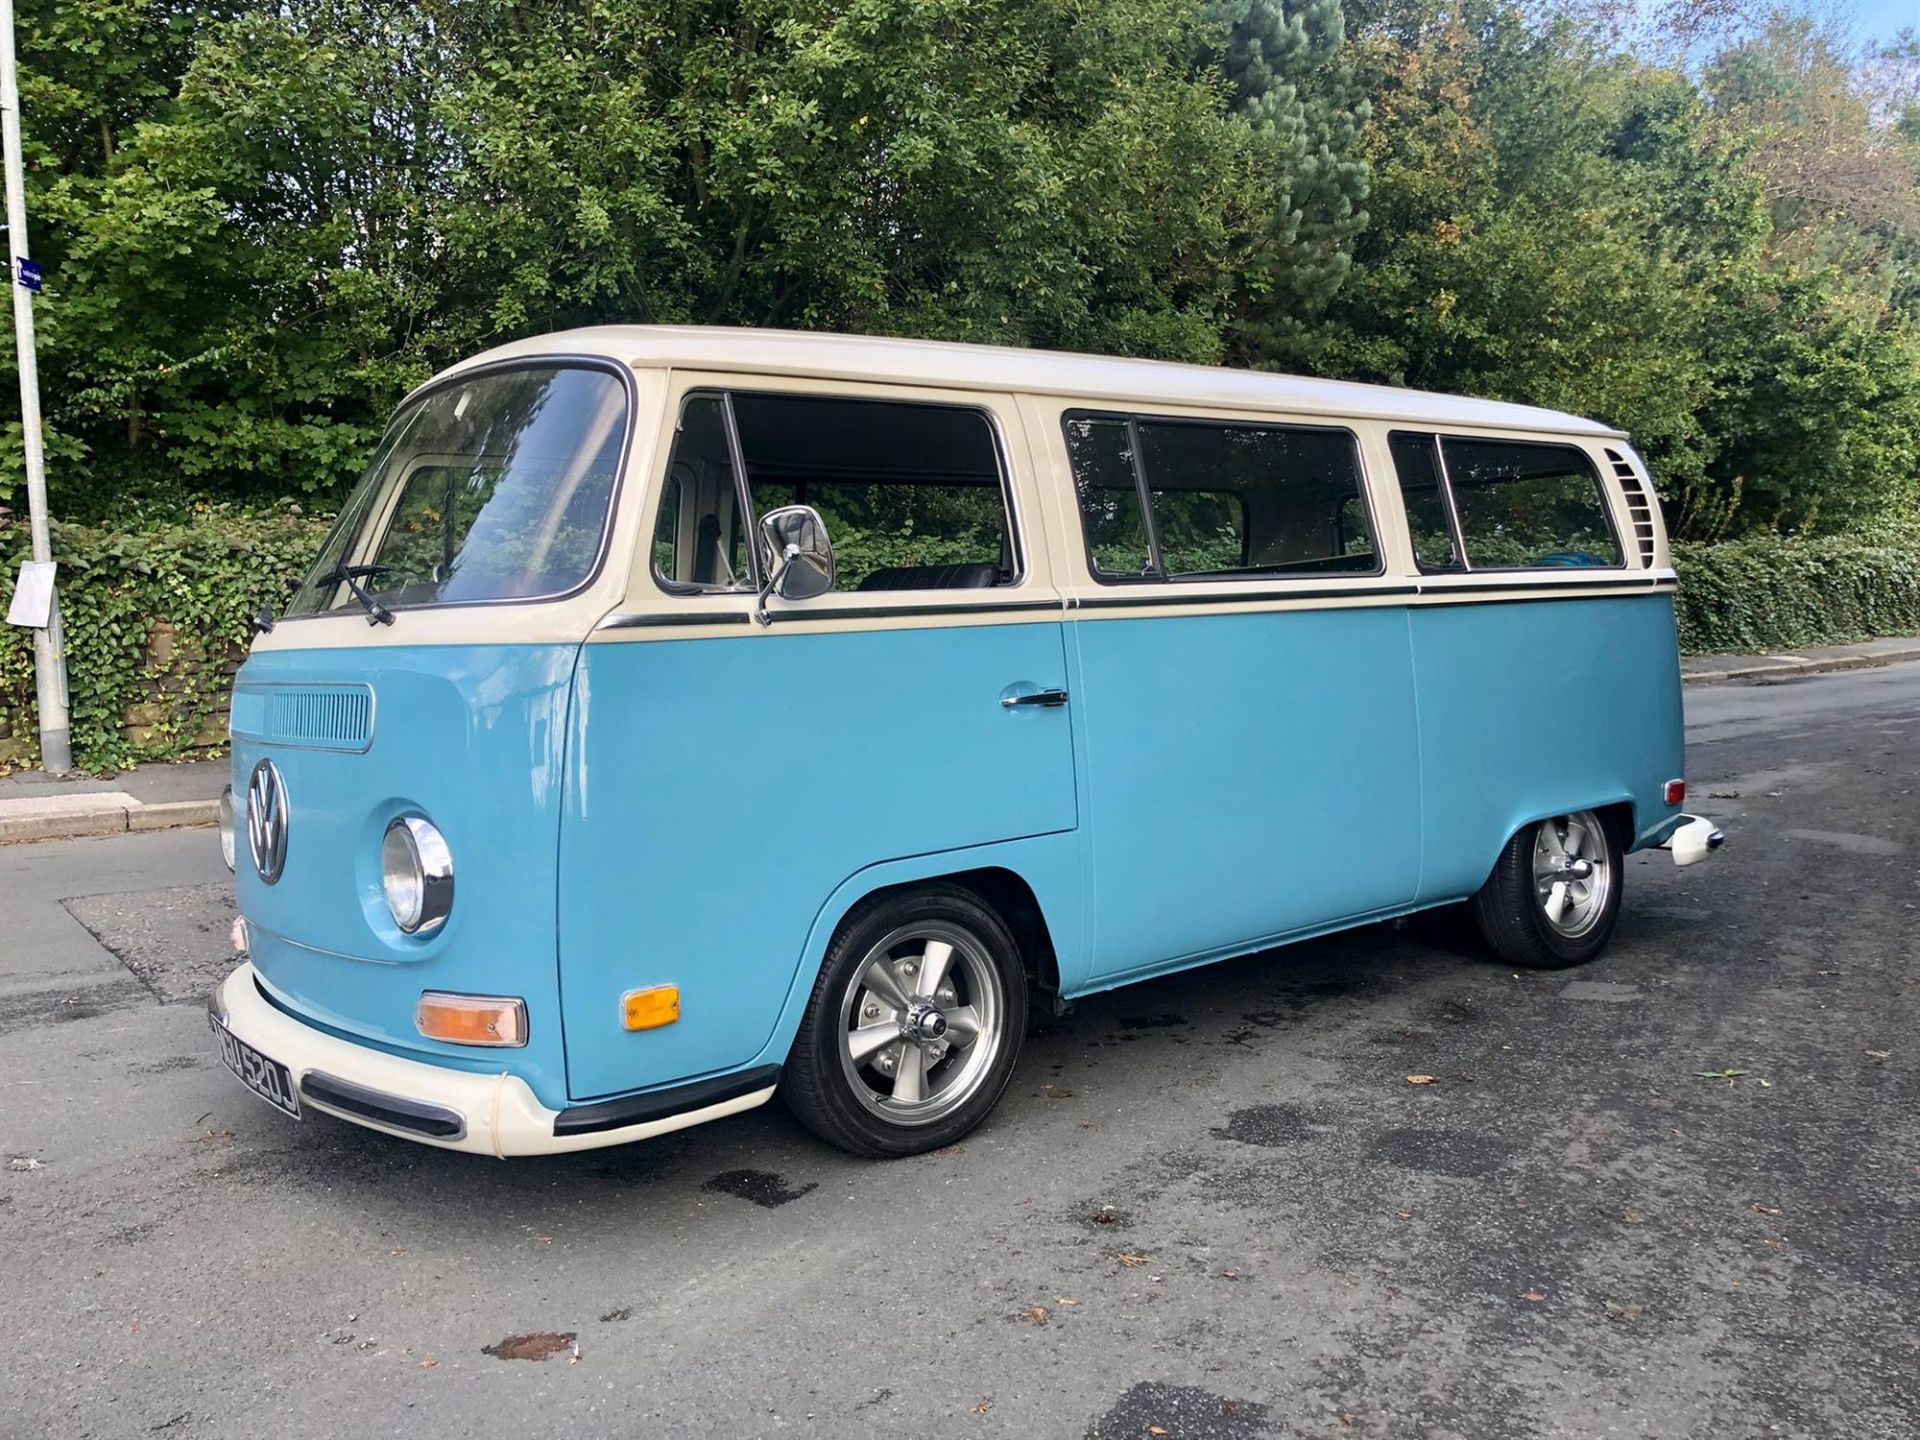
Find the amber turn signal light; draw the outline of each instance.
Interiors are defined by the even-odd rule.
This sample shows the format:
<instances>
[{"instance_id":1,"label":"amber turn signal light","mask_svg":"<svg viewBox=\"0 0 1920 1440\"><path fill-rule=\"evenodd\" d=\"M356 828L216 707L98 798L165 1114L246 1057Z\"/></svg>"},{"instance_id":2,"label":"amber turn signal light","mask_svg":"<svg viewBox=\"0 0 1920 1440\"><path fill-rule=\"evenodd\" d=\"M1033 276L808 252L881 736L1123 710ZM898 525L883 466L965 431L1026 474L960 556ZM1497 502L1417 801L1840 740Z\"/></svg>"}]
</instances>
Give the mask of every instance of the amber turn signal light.
<instances>
[{"instance_id":1,"label":"amber turn signal light","mask_svg":"<svg viewBox=\"0 0 1920 1440\"><path fill-rule=\"evenodd\" d=\"M662 985L627 992L623 998L624 1026L631 1032L661 1027L676 1022L680 1017L679 993L677 985Z\"/></svg>"},{"instance_id":2,"label":"amber turn signal light","mask_svg":"<svg viewBox=\"0 0 1920 1440\"><path fill-rule=\"evenodd\" d=\"M454 1044L497 1047L521 1047L528 1042L527 1010L524 1000L505 997L470 996L428 991L421 996L416 1015L417 1030L424 1036Z\"/></svg>"}]
</instances>

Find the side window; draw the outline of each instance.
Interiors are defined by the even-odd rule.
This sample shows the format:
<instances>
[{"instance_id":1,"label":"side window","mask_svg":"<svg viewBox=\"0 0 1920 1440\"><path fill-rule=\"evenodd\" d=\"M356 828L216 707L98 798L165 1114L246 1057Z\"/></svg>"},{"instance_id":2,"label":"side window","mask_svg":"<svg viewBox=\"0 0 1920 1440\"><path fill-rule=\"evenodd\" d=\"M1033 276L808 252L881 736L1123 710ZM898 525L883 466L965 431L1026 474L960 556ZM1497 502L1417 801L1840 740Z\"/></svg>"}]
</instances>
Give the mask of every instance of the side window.
<instances>
[{"instance_id":1,"label":"side window","mask_svg":"<svg viewBox=\"0 0 1920 1440\"><path fill-rule=\"evenodd\" d=\"M1598 474L1584 453L1573 445L1446 437L1442 441L1446 473L1456 506L1468 564L1471 569L1554 567L1619 567L1623 562L1621 547L1608 516Z\"/></svg>"},{"instance_id":2,"label":"side window","mask_svg":"<svg viewBox=\"0 0 1920 1440\"><path fill-rule=\"evenodd\" d=\"M688 398L655 523L655 570L670 588L738 590L751 586L744 543L766 511L788 504L810 504L822 514L835 547L837 591L985 588L1014 581L1018 572L997 445L987 416L969 407L735 391L729 397L703 394ZM742 519L726 426L728 398L746 473L748 512Z\"/></svg>"},{"instance_id":3,"label":"side window","mask_svg":"<svg viewBox=\"0 0 1920 1440\"><path fill-rule=\"evenodd\" d=\"M1187 579L1298 574L1367 574L1379 569L1354 438L1348 431L1313 427L1069 414L1066 436L1091 563L1097 578Z\"/></svg>"},{"instance_id":4,"label":"side window","mask_svg":"<svg viewBox=\"0 0 1920 1440\"><path fill-rule=\"evenodd\" d=\"M1130 425L1119 417L1068 416L1064 430L1090 561L1097 576L1143 578L1155 573L1134 465Z\"/></svg>"},{"instance_id":5,"label":"side window","mask_svg":"<svg viewBox=\"0 0 1920 1440\"><path fill-rule=\"evenodd\" d=\"M1457 571L1465 568L1458 552L1441 477L1435 436L1394 431L1388 439L1410 530L1415 557L1421 570L1429 572Z\"/></svg>"},{"instance_id":6,"label":"side window","mask_svg":"<svg viewBox=\"0 0 1920 1440\"><path fill-rule=\"evenodd\" d=\"M656 576L669 588L691 592L746 590L753 585L746 551L747 529L738 510L736 480L730 463L722 398L716 395L693 395L684 400L654 534L653 553Z\"/></svg>"}]
</instances>

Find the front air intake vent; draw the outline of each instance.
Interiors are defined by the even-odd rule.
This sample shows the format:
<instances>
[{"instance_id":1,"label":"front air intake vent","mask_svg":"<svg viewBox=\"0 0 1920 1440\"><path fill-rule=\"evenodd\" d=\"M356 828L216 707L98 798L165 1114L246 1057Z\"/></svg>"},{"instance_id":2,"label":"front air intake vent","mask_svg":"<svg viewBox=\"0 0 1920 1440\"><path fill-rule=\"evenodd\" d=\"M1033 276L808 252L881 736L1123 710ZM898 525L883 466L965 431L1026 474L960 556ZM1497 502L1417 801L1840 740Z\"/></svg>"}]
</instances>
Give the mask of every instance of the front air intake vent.
<instances>
[{"instance_id":1,"label":"front air intake vent","mask_svg":"<svg viewBox=\"0 0 1920 1440\"><path fill-rule=\"evenodd\" d=\"M374 707L372 688L361 684L308 685L248 685L237 686L233 699L231 731L234 738L272 745L359 752L371 747Z\"/></svg>"},{"instance_id":2,"label":"front air intake vent","mask_svg":"<svg viewBox=\"0 0 1920 1440\"><path fill-rule=\"evenodd\" d=\"M1656 536L1653 510L1654 500L1649 487L1636 468L1621 452L1608 448L1605 453L1624 491L1632 521L1634 541L1643 568L1651 568L1654 564L1656 549Z\"/></svg>"}]
</instances>

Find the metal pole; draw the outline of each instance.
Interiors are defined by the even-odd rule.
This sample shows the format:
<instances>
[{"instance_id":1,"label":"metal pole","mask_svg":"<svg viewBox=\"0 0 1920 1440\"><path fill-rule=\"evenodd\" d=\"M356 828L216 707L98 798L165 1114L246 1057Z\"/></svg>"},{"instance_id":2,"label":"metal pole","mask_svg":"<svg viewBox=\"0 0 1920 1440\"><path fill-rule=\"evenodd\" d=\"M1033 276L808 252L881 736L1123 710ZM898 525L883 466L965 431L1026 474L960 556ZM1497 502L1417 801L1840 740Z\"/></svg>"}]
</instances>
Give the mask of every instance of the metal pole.
<instances>
[{"instance_id":1,"label":"metal pole","mask_svg":"<svg viewBox=\"0 0 1920 1440\"><path fill-rule=\"evenodd\" d=\"M9 266L16 332L22 420L33 560L46 563L51 555L35 342L32 293L20 280L18 261L29 259L19 106L13 0L0 0L0 126L3 130L7 226L13 262ZM36 690L42 766L50 774L71 769L68 693L63 638L56 591L50 607L47 626L35 629Z\"/></svg>"}]
</instances>

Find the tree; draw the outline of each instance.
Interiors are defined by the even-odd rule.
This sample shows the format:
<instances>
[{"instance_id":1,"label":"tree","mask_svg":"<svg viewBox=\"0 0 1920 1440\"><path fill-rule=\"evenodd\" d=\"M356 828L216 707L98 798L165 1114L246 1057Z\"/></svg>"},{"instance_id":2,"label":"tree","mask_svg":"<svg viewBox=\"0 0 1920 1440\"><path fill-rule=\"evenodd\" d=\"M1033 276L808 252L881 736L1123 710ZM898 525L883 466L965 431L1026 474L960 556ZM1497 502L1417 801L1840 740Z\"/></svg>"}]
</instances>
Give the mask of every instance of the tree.
<instances>
[{"instance_id":1,"label":"tree","mask_svg":"<svg viewBox=\"0 0 1920 1440\"><path fill-rule=\"evenodd\" d=\"M104 507L129 486L147 493L338 494L394 398L445 362L514 335L607 320L761 323L1216 359L1238 288L1271 239L1281 178L1265 130L1229 107L1227 87L1211 65L1194 63L1207 27L1185 0L852 0L830 7L775 0L701 0L639 6L602 0L295 0L201 23L176 87L116 142L105 168L48 152L40 205L62 232L44 325L50 422L70 447L55 476L63 504Z\"/></svg>"}]
</instances>

